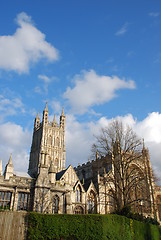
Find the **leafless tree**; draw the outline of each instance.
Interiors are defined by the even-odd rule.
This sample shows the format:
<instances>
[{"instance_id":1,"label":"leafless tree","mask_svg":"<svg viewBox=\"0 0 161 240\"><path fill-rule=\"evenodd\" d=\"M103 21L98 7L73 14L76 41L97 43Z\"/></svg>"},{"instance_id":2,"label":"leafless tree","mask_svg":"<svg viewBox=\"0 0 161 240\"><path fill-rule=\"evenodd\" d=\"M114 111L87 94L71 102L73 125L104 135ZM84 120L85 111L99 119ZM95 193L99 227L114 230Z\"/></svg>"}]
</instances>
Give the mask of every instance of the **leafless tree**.
<instances>
[{"instance_id":1,"label":"leafless tree","mask_svg":"<svg viewBox=\"0 0 161 240\"><path fill-rule=\"evenodd\" d=\"M149 176L144 172L145 166L145 162L143 158L143 146L141 141L134 132L131 127L122 125L124 124L116 120L111 123L107 128L102 128L99 136L96 136L96 143L92 146L92 151L96 153L100 156L110 156L111 160L111 170L105 174L102 179L105 187L107 186L105 193L108 197L108 199L113 199L114 205L114 210L119 211L124 208L130 206L136 211L140 213L145 212L149 213L151 208L151 200L149 184Z\"/></svg>"}]
</instances>

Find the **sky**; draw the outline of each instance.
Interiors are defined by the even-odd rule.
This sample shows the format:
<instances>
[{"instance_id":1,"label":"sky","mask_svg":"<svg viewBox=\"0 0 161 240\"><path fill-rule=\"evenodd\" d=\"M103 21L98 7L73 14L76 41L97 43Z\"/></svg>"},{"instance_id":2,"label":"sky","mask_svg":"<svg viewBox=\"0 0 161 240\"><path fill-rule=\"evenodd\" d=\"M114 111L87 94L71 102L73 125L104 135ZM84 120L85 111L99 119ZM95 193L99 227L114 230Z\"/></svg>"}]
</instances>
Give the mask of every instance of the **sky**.
<instances>
[{"instance_id":1,"label":"sky","mask_svg":"<svg viewBox=\"0 0 161 240\"><path fill-rule=\"evenodd\" d=\"M12 152L14 170L27 172L34 122L38 110L41 118L47 101L50 122L55 114L58 122L63 106L66 117L66 167L70 164L74 167L91 159L91 147L95 140L94 136L99 134L101 128L106 126L115 119L119 119L124 123L130 125L140 138L144 138L146 146L149 150L153 169L160 175L161 169L161 59L161 0L155 0L112 0L80 0L36 0L32 1L18 0L11 1L7 0L1 0L0 13L0 113L0 157L3 163L3 170Z\"/></svg>"}]
</instances>

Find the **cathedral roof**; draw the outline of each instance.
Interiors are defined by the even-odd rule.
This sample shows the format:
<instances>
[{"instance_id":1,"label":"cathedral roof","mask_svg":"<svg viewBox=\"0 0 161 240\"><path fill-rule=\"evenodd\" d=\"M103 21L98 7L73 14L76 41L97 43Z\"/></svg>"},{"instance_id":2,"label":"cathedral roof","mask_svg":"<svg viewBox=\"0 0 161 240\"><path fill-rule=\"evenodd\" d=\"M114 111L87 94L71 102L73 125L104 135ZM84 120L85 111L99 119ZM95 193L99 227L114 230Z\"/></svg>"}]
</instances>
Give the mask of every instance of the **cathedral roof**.
<instances>
[{"instance_id":1,"label":"cathedral roof","mask_svg":"<svg viewBox=\"0 0 161 240\"><path fill-rule=\"evenodd\" d=\"M60 180L60 179L64 174L68 168L66 169L61 171L57 173L56 174L56 180Z\"/></svg>"}]
</instances>

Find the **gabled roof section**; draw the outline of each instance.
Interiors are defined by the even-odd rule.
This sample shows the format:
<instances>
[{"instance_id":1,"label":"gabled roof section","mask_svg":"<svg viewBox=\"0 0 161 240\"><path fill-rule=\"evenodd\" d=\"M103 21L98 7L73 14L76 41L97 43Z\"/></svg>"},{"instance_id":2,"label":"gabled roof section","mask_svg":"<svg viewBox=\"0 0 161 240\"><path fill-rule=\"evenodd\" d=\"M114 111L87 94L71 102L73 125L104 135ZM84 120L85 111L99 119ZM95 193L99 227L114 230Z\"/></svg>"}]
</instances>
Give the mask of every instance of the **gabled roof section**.
<instances>
[{"instance_id":1,"label":"gabled roof section","mask_svg":"<svg viewBox=\"0 0 161 240\"><path fill-rule=\"evenodd\" d=\"M72 185L73 186L75 185L78 180L79 182L79 179L74 169L70 164L67 169L63 170L60 172L56 173L56 179L57 181L61 181L61 180L68 184Z\"/></svg>"},{"instance_id":2,"label":"gabled roof section","mask_svg":"<svg viewBox=\"0 0 161 240\"><path fill-rule=\"evenodd\" d=\"M88 189L91 183L91 179L90 179L84 183L83 186L86 192L87 192Z\"/></svg>"},{"instance_id":3,"label":"gabled roof section","mask_svg":"<svg viewBox=\"0 0 161 240\"><path fill-rule=\"evenodd\" d=\"M86 184L86 189L85 189L88 194L91 190L95 192L95 194L98 194L96 189L92 180L91 179L90 184L89 182L87 186ZM84 185L83 186L84 188ZM87 189L87 187L88 187L88 188Z\"/></svg>"},{"instance_id":4,"label":"gabled roof section","mask_svg":"<svg viewBox=\"0 0 161 240\"><path fill-rule=\"evenodd\" d=\"M56 174L56 180L60 180L61 178L67 170L68 169L66 169L61 171L57 173Z\"/></svg>"}]
</instances>

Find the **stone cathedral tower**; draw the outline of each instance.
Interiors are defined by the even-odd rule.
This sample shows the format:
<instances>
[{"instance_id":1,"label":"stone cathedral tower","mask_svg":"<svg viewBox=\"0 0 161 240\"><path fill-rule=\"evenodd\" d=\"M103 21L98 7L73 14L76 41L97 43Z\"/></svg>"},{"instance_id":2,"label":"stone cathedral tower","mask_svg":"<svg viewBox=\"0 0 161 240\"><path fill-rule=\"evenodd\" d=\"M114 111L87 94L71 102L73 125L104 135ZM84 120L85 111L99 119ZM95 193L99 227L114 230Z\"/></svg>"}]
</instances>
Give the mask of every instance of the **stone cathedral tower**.
<instances>
[{"instance_id":1,"label":"stone cathedral tower","mask_svg":"<svg viewBox=\"0 0 161 240\"><path fill-rule=\"evenodd\" d=\"M54 167L55 171L58 172L65 169L65 159L66 155L65 146L65 121L64 108L60 117L60 122L58 125L55 120L55 114L53 121L49 123L48 117L48 113L47 102L44 110L42 122L40 122L39 113L37 115L35 119L34 127L33 136L30 155L29 166L28 172L30 176L36 178L40 171L40 168L47 168L49 171L49 168Z\"/></svg>"}]
</instances>

